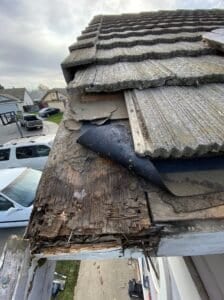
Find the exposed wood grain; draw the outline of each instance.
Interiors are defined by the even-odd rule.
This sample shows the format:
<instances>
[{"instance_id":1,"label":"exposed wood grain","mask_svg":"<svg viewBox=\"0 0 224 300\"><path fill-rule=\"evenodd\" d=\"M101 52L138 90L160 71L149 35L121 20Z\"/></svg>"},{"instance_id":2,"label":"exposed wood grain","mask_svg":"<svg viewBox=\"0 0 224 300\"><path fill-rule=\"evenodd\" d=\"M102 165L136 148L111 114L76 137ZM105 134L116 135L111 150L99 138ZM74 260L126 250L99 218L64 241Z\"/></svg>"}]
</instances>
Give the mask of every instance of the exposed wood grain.
<instances>
[{"instance_id":1,"label":"exposed wood grain","mask_svg":"<svg viewBox=\"0 0 224 300\"><path fill-rule=\"evenodd\" d=\"M129 121L132 133L133 140L135 149L136 150L134 151L140 155L144 155L144 152L146 148L150 149L150 141L149 143L146 137L144 137L144 136L142 128L140 124L140 118L138 115L138 111L135 106L134 95L133 91L126 91L125 93L125 97L126 105L129 117Z\"/></svg>"},{"instance_id":2,"label":"exposed wood grain","mask_svg":"<svg viewBox=\"0 0 224 300\"><path fill-rule=\"evenodd\" d=\"M87 245L72 245L69 247L51 247L42 249L41 253L37 254L36 253L36 257L41 258L46 258L52 260L78 260L95 259L100 260L104 259L127 258L136 258L144 255L142 249L136 247L125 249L118 243L114 242L106 242L108 243L103 243Z\"/></svg>"},{"instance_id":3,"label":"exposed wood grain","mask_svg":"<svg viewBox=\"0 0 224 300\"><path fill-rule=\"evenodd\" d=\"M93 241L95 237L105 235L109 236L109 240L116 240L116 236L130 235L137 237L150 229L150 222L144 190L141 186L142 180L131 173L122 167L108 160L102 158L76 143L76 141L79 131L70 131L64 127L64 123L62 122L47 166L42 176L29 226L27 235L31 240L32 247L39 247L42 242L46 245L59 241L61 245L69 245L76 242L78 237L81 244L89 235ZM157 189L149 184L152 190ZM70 119L72 114L70 110Z\"/></svg>"}]
</instances>

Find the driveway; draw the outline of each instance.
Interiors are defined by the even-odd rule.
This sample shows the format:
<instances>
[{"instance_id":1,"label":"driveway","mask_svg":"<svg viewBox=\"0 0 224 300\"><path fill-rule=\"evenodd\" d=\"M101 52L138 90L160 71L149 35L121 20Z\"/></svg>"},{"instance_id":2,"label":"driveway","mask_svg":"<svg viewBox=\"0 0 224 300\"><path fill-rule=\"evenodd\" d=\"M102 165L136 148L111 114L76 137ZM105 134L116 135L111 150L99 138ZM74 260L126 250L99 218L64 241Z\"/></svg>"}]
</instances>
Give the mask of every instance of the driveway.
<instances>
[{"instance_id":1,"label":"driveway","mask_svg":"<svg viewBox=\"0 0 224 300\"><path fill-rule=\"evenodd\" d=\"M3 144L11 140L16 138L20 138L20 134L15 123L14 124L10 124L6 126L0 125L0 144ZM24 128L21 128L23 133L24 137L31 136L33 136L45 134L56 134L58 127L59 126L55 123L47 121L43 121L43 129L33 130L28 131Z\"/></svg>"},{"instance_id":2,"label":"driveway","mask_svg":"<svg viewBox=\"0 0 224 300\"><path fill-rule=\"evenodd\" d=\"M128 293L128 281L134 278L138 280L138 269L136 260L115 259L113 260L85 261L81 261L77 284L75 288L74 299L75 300L91 299L92 300L130 300Z\"/></svg>"}]
</instances>

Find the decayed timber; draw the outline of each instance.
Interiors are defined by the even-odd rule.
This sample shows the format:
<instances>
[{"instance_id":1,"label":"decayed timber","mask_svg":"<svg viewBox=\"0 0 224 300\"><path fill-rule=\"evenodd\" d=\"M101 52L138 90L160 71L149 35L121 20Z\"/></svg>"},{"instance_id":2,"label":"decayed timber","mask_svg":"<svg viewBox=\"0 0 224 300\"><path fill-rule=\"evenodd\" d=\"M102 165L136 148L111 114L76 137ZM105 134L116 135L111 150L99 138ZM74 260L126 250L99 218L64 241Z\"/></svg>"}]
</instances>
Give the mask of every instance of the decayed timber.
<instances>
[{"instance_id":1,"label":"decayed timber","mask_svg":"<svg viewBox=\"0 0 224 300\"><path fill-rule=\"evenodd\" d=\"M52 260L82 260L89 259L94 260L92 259L100 260L105 259L130 258L137 258L145 255L143 249L135 247L125 249L116 242L108 242L106 243L102 243L87 245L72 245L69 247L59 247L61 246L50 247L42 249L41 253L34 255L38 258L46 258Z\"/></svg>"},{"instance_id":2,"label":"decayed timber","mask_svg":"<svg viewBox=\"0 0 224 300\"><path fill-rule=\"evenodd\" d=\"M223 218L222 207L210 197L209 203L210 207L200 207L200 210L192 212L189 207L185 212L176 212L171 205L160 199L162 193L164 193L162 198L171 201L169 194L133 175L122 167L103 158L75 143L80 129L80 124L74 120L74 114L70 109L65 112L65 118L61 124L46 168L42 177L30 223L28 228L27 235L30 239L32 252L38 257L47 257L51 259L80 259L105 257L103 258L126 256L126 257L142 255L145 251L149 253L165 253L160 251L161 241L171 241L171 246L176 243L176 237L186 234L194 236L194 230L189 232L188 228L195 228L195 220L201 219L205 225L211 220ZM196 243L191 242L185 253L190 252L193 248L195 253L200 254ZM175 255L179 252L179 248L171 247L169 254ZM191 197L192 209L197 201L198 197ZM215 253L215 248L208 248L208 253ZM203 225L197 233L204 235ZM212 231L208 236L212 238ZM86 101L92 101L87 97ZM216 232L222 232L221 228ZM184 221L186 226L182 227ZM173 197L173 201L178 198ZM207 226L205 231L209 231ZM169 229L171 225L171 234Z\"/></svg>"},{"instance_id":3,"label":"decayed timber","mask_svg":"<svg viewBox=\"0 0 224 300\"><path fill-rule=\"evenodd\" d=\"M77 138L79 134L79 130L70 130L65 127L66 121L70 120L70 127L74 120L74 115L70 109L70 114L67 114L59 129L54 146L49 159L48 164L42 176L28 230L27 235L31 242L32 250L38 253L42 248L54 245L66 246L68 247L72 244L92 244L100 242L115 242L120 246L131 243L132 245L139 244L139 240L150 231L151 224L144 190L141 185L143 184L142 180L119 165L100 157L96 154L76 143ZM156 190L157 188L147 183L148 189Z\"/></svg>"},{"instance_id":4,"label":"decayed timber","mask_svg":"<svg viewBox=\"0 0 224 300\"><path fill-rule=\"evenodd\" d=\"M202 32L218 28L223 21L223 11L197 11L191 12L178 11L114 16L96 16L76 43L70 47L71 54L62 64L63 72L73 98L82 93L86 97L78 99L79 107L75 104L68 107L60 127L39 187L27 234L30 239L32 252L39 257L60 258L97 258L107 254L113 257L136 253L163 255L172 255L213 254L224 250L223 193L200 196L184 197L180 198L174 197L133 174L119 165L107 160L77 144L76 141L83 129L81 121L93 122L99 125L115 116L113 99L104 98L109 102L109 106L105 103L98 109L96 103L102 101L106 93L113 93L128 89L143 89L163 86L168 91L167 86L191 86L192 91L191 98L197 100L191 108L203 115L198 105L207 111L197 96L198 86L213 83L224 83L224 59L220 52L199 42ZM134 140L141 145L147 137L140 132L142 126L147 124L142 122L132 127ZM150 114L148 104L141 103L145 108L145 120L153 119L153 125L162 113L159 109ZM209 116L210 123L215 124L218 119L222 125L222 109L211 107L213 119ZM208 144L222 145L222 135L216 127L216 132L212 132ZM181 118L178 122L181 128L183 120L192 127L198 118L188 120ZM138 111L131 115L134 123L139 120ZM191 133L187 138L186 147L192 144ZM205 138L209 126L199 134ZM164 131L164 140L168 136L169 126ZM157 132L159 128L150 127L150 133ZM115 122L119 122L130 128L126 121L117 121L118 115ZM166 111L160 126L165 123ZM134 105L128 108L130 116ZM98 100L96 94L89 93L101 93ZM171 104L176 106L171 96ZM175 123L174 133L178 130ZM186 112L189 105L183 107ZM211 51L212 55L205 55Z\"/></svg>"},{"instance_id":5,"label":"decayed timber","mask_svg":"<svg viewBox=\"0 0 224 300\"><path fill-rule=\"evenodd\" d=\"M44 259L32 259L30 253L29 242L13 235L7 242L1 258L0 259L0 299L9 300L13 299L18 300L45 300L50 299L51 295L52 285L55 267L55 262Z\"/></svg>"}]
</instances>

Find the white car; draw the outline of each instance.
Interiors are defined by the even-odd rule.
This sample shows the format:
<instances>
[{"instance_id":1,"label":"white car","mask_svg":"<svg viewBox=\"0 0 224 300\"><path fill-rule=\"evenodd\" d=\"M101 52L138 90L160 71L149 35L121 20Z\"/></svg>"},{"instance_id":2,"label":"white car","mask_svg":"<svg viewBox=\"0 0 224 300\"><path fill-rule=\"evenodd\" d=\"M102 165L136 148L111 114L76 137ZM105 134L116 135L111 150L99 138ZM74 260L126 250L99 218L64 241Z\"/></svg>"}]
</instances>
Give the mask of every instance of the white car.
<instances>
[{"instance_id":1,"label":"white car","mask_svg":"<svg viewBox=\"0 0 224 300\"><path fill-rule=\"evenodd\" d=\"M30 215L32 211L34 201L36 192L42 172L41 171L25 168L15 168L13 169L8 169L0 170L0 228L17 227L22 227L27 225L29 221Z\"/></svg>"},{"instance_id":2,"label":"white car","mask_svg":"<svg viewBox=\"0 0 224 300\"><path fill-rule=\"evenodd\" d=\"M43 170L48 158L49 153L51 149L55 135L48 135L44 136L36 136L28 138L22 138L13 140L2 145L0 145L0 169L10 168L27 167L40 170Z\"/></svg>"}]
</instances>

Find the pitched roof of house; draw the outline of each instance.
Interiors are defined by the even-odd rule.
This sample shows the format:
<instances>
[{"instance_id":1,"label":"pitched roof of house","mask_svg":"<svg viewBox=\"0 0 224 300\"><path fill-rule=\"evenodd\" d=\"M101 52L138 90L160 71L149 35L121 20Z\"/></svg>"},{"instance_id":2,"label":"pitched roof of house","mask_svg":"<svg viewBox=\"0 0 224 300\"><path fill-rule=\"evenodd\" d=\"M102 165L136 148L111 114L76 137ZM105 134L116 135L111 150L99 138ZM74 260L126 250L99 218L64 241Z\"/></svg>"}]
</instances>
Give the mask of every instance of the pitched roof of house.
<instances>
[{"instance_id":1,"label":"pitched roof of house","mask_svg":"<svg viewBox=\"0 0 224 300\"><path fill-rule=\"evenodd\" d=\"M70 54L61 64L68 87L70 102L58 132L56 140L41 182L27 234L31 239L34 252L49 251L51 246L59 245L62 252L71 245L76 245L78 249L87 244L91 247L99 243L110 243L124 247L136 246L141 248L142 242L148 250L159 243L159 222L180 221L191 222L197 220L224 218L224 194L223 171L224 125L223 120L224 58L217 50L202 41L202 34L224 26L224 10L198 10L194 11L178 10L134 14L99 16L95 17L74 44L69 47ZM197 170L191 160L196 156L196 165L208 157L218 155L218 168L213 170L214 165ZM179 158L185 167L177 172L177 161L173 158ZM113 139L117 139L117 146L113 147ZM121 152L125 149L129 151L127 156ZM103 126L110 119L111 126ZM77 139L80 143L86 140L82 145L76 144ZM160 157L160 161L152 159ZM146 180L148 175L152 180Z\"/></svg>"},{"instance_id":2,"label":"pitched roof of house","mask_svg":"<svg viewBox=\"0 0 224 300\"><path fill-rule=\"evenodd\" d=\"M57 92L62 94L66 97L68 97L68 94L66 88L52 88L54 89L50 89L47 91L46 92L42 97L42 100L44 100L46 96L50 94L50 93L54 93Z\"/></svg>"},{"instance_id":3,"label":"pitched roof of house","mask_svg":"<svg viewBox=\"0 0 224 300\"><path fill-rule=\"evenodd\" d=\"M7 102L16 102L21 101L17 98L12 96L13 95L4 94L6 93L1 93L1 89L0 92L0 102L4 103Z\"/></svg>"},{"instance_id":4,"label":"pitched roof of house","mask_svg":"<svg viewBox=\"0 0 224 300\"><path fill-rule=\"evenodd\" d=\"M4 92L6 94L11 95L19 99L21 100L19 101L24 101L24 97L26 89L24 88L10 88L8 89L3 89L2 92Z\"/></svg>"},{"instance_id":5,"label":"pitched roof of house","mask_svg":"<svg viewBox=\"0 0 224 300\"><path fill-rule=\"evenodd\" d=\"M46 92L42 90L38 89L37 90L33 90L29 92L30 95L33 100L38 102L41 101L42 97L44 96Z\"/></svg>"}]
</instances>

